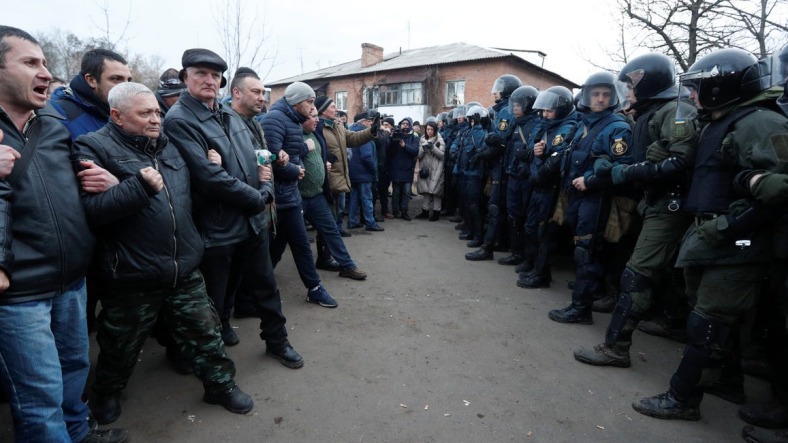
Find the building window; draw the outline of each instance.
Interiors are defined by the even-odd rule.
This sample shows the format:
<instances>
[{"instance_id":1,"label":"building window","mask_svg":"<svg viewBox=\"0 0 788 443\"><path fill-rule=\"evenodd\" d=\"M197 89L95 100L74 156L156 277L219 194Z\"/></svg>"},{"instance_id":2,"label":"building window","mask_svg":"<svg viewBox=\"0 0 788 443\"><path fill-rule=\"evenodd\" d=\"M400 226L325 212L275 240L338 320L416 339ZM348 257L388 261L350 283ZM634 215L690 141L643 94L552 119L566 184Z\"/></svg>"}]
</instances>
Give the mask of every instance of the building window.
<instances>
[{"instance_id":1,"label":"building window","mask_svg":"<svg viewBox=\"0 0 788 443\"><path fill-rule=\"evenodd\" d=\"M422 97L422 83L400 83L402 84L380 85L379 88L379 100L381 106L392 105L407 105L420 104L423 102Z\"/></svg>"},{"instance_id":2,"label":"building window","mask_svg":"<svg viewBox=\"0 0 788 443\"><path fill-rule=\"evenodd\" d=\"M347 110L347 101L348 95L347 91L342 91L340 92L336 92L334 101L337 108L341 110Z\"/></svg>"},{"instance_id":3,"label":"building window","mask_svg":"<svg viewBox=\"0 0 788 443\"><path fill-rule=\"evenodd\" d=\"M363 95L363 109L373 109L378 107L380 98L380 91L378 86L374 86L370 87L365 87Z\"/></svg>"},{"instance_id":4,"label":"building window","mask_svg":"<svg viewBox=\"0 0 788 443\"><path fill-rule=\"evenodd\" d=\"M465 81L449 81L446 85L446 99L445 106L455 106L460 105L464 103Z\"/></svg>"}]
</instances>

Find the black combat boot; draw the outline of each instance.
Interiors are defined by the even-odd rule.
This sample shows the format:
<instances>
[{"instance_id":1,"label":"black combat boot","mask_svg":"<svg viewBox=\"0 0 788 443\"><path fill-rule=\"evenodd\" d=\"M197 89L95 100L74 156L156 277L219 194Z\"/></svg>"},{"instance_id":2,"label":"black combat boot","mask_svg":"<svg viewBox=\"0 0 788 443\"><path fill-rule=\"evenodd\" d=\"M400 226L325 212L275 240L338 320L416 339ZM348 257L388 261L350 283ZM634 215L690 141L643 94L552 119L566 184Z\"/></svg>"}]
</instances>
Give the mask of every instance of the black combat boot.
<instances>
[{"instance_id":1,"label":"black combat boot","mask_svg":"<svg viewBox=\"0 0 788 443\"><path fill-rule=\"evenodd\" d=\"M592 312L590 307L577 305L574 302L564 309L551 310L548 315L551 320L561 323L571 323L587 325L593 324Z\"/></svg>"},{"instance_id":2,"label":"black combat boot","mask_svg":"<svg viewBox=\"0 0 788 443\"><path fill-rule=\"evenodd\" d=\"M477 248L482 246L483 244L483 240L477 237L473 237L475 238L471 238L471 240L466 243L466 246L470 248Z\"/></svg>"},{"instance_id":3,"label":"black combat boot","mask_svg":"<svg viewBox=\"0 0 788 443\"><path fill-rule=\"evenodd\" d=\"M782 405L778 403L762 403L743 406L739 409L738 414L742 420L750 424L764 428L777 429L788 428L788 406Z\"/></svg>"},{"instance_id":4,"label":"black combat boot","mask_svg":"<svg viewBox=\"0 0 788 443\"><path fill-rule=\"evenodd\" d=\"M416 219L428 219L429 217L429 211L425 209L422 209L421 213L414 217Z\"/></svg>"},{"instance_id":5,"label":"black combat boot","mask_svg":"<svg viewBox=\"0 0 788 443\"><path fill-rule=\"evenodd\" d=\"M653 417L663 419L681 419L685 420L696 421L700 419L700 414L699 407L688 404L679 400L673 395L671 391L652 397L644 398L640 400L633 402L632 407L639 413Z\"/></svg>"},{"instance_id":6,"label":"black combat boot","mask_svg":"<svg viewBox=\"0 0 788 443\"><path fill-rule=\"evenodd\" d=\"M334 259L321 235L316 236L317 255L316 264L316 268L332 272L339 272L341 268L340 264Z\"/></svg>"},{"instance_id":7,"label":"black combat boot","mask_svg":"<svg viewBox=\"0 0 788 443\"><path fill-rule=\"evenodd\" d=\"M524 288L549 288L551 283L551 276L538 275L534 272L523 272L518 274L517 286Z\"/></svg>"},{"instance_id":8,"label":"black combat boot","mask_svg":"<svg viewBox=\"0 0 788 443\"><path fill-rule=\"evenodd\" d=\"M121 414L120 395L119 393L114 393L112 394L98 394L93 402L90 406L91 414L98 424L104 425L115 422Z\"/></svg>"},{"instance_id":9,"label":"black combat boot","mask_svg":"<svg viewBox=\"0 0 788 443\"><path fill-rule=\"evenodd\" d=\"M439 211L433 210L431 216L430 214L429 221L431 222L438 221L439 219L440 214Z\"/></svg>"},{"instance_id":10,"label":"black combat boot","mask_svg":"<svg viewBox=\"0 0 788 443\"><path fill-rule=\"evenodd\" d=\"M465 254L465 259L471 261L493 260L493 251L491 246L486 244L482 244L480 249L476 250L476 251Z\"/></svg>"},{"instance_id":11,"label":"black combat boot","mask_svg":"<svg viewBox=\"0 0 788 443\"><path fill-rule=\"evenodd\" d=\"M532 272L534 268L534 264L533 262L526 259L524 259L524 261L515 267L515 272L519 274Z\"/></svg>"}]
</instances>

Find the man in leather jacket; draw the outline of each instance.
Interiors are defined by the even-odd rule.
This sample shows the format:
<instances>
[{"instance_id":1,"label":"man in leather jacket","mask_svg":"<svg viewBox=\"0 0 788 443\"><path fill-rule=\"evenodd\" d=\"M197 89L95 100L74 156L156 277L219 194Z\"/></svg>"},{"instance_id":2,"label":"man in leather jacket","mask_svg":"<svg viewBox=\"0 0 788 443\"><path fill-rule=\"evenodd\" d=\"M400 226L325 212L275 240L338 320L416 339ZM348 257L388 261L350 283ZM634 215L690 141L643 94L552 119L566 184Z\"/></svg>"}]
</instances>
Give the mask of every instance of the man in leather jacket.
<instances>
[{"instance_id":1,"label":"man in leather jacket","mask_svg":"<svg viewBox=\"0 0 788 443\"><path fill-rule=\"evenodd\" d=\"M226 61L208 49L188 49L183 54L181 76L188 89L168 112L164 121L164 132L180 152L191 175L195 222L204 242L205 252L200 268L204 276L208 292L218 313L228 318L222 318L222 336L226 345L238 344L238 338L229 323L229 314L223 306L232 298L241 281L241 276L262 278L267 254L265 236L269 235L264 211L273 198L272 182L260 180L252 135L238 115L222 107L216 98L220 87L227 82L221 74L227 69ZM266 343L266 353L290 368L302 367L303 360L289 343L279 291L265 290L267 286L251 278L244 278L242 282L254 295L254 302L261 320L261 337ZM222 165L214 163L208 157L218 154Z\"/></svg>"},{"instance_id":2,"label":"man in leather jacket","mask_svg":"<svg viewBox=\"0 0 788 443\"><path fill-rule=\"evenodd\" d=\"M90 412L81 397L89 372L89 342L85 317L86 295L84 277L90 262L94 241L79 200L79 183L68 163L72 139L56 112L40 111L45 106L47 86L52 77L46 68L46 60L38 42L26 32L12 27L0 26L0 152L3 158L0 174L0 276L0 321L3 337L0 341L0 383L8 396L14 423L14 438L18 441L91 441L123 442L129 437L125 430L90 430L87 419ZM92 185L82 175L83 185Z\"/></svg>"},{"instance_id":3,"label":"man in leather jacket","mask_svg":"<svg viewBox=\"0 0 788 443\"><path fill-rule=\"evenodd\" d=\"M233 413L246 413L253 408L253 400L239 389L234 381L235 365L227 355L220 333L220 322L206 291L206 286L199 268L204 246L191 215L191 189L188 169L178 150L168 145L168 138L160 134L161 119L156 97L146 86L135 83L125 83L115 87L110 93L111 120L103 129L79 137L75 142L75 154L79 161L90 160L106 168L120 180L119 184L102 193L82 192L82 200L88 221L98 237L96 275L104 289L97 338L100 349L93 388L98 396L92 411L98 423L112 423L121 413L119 398L131 375L145 340L149 336L159 314L166 317L174 341L204 385L206 402L221 405Z\"/></svg>"}]
</instances>

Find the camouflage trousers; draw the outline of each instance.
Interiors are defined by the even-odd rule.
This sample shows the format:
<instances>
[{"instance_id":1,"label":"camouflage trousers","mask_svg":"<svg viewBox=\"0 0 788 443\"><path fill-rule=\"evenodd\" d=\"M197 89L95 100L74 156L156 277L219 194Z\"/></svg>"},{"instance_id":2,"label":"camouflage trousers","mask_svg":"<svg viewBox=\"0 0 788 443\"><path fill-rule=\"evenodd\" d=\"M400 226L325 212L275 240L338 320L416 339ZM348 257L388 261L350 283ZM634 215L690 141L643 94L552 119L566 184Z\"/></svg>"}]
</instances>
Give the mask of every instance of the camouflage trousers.
<instances>
[{"instance_id":1,"label":"camouflage trousers","mask_svg":"<svg viewBox=\"0 0 788 443\"><path fill-rule=\"evenodd\" d=\"M106 291L101 299L102 307L98 320L97 340L100 350L95 371L94 391L100 394L118 394L125 388L132 373L145 340L149 336L158 316L162 315L179 350L186 360L190 361L194 372L202 381L206 392L213 393L226 392L234 387L235 364L228 356L221 338L219 318L207 294L202 274L197 270L173 287L128 290L115 288Z\"/></svg>"}]
</instances>

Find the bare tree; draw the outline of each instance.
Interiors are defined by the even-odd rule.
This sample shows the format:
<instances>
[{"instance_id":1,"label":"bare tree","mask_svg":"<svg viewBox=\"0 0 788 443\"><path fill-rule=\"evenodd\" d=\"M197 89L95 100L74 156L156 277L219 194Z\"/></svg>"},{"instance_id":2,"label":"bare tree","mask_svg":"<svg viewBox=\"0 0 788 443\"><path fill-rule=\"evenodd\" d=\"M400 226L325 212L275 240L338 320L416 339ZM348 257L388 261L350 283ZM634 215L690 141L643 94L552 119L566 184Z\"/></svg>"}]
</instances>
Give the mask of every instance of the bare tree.
<instances>
[{"instance_id":1,"label":"bare tree","mask_svg":"<svg viewBox=\"0 0 788 443\"><path fill-rule=\"evenodd\" d=\"M277 63L277 52L266 49L265 44L270 35L266 33L265 12L264 10L262 20L255 5L253 14L246 9L246 0L231 0L226 2L219 2L213 12L223 51L223 55L228 64L228 77L232 75L238 67L243 66L249 67L255 70L264 80ZM261 71L264 62L270 63Z\"/></svg>"},{"instance_id":2,"label":"bare tree","mask_svg":"<svg viewBox=\"0 0 788 443\"><path fill-rule=\"evenodd\" d=\"M596 66L609 68L609 64L620 66L628 61L634 50L643 48L653 52L664 53L675 60L679 69L684 72L702 55L715 49L730 47L741 48L762 57L784 44L788 30L788 4L783 0L656 0L645 2L638 0L617 0L620 15L614 18L620 29L616 45L616 52L607 51L609 59L602 63L592 62ZM776 20L770 17L783 17Z\"/></svg>"},{"instance_id":3,"label":"bare tree","mask_svg":"<svg viewBox=\"0 0 788 443\"><path fill-rule=\"evenodd\" d=\"M158 88L159 78L164 66L165 60L161 57L157 55L145 56L136 54L128 58L133 81L144 84L154 91Z\"/></svg>"}]
</instances>

